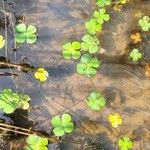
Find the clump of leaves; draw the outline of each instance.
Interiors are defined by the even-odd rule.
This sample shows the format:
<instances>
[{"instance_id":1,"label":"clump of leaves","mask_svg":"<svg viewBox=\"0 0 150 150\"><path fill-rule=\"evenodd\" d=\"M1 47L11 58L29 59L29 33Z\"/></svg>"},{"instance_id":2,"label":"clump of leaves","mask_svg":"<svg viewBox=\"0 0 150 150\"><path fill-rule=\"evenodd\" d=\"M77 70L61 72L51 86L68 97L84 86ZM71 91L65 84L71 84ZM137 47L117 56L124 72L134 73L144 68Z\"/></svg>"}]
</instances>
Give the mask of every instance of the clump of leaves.
<instances>
[{"instance_id":1,"label":"clump of leaves","mask_svg":"<svg viewBox=\"0 0 150 150\"><path fill-rule=\"evenodd\" d=\"M70 59L71 58L76 59L80 58L81 55L80 50L81 46L79 42L75 41L74 42L70 43L72 42L64 44L63 47L64 51L63 52L63 57L66 59Z\"/></svg>"},{"instance_id":2,"label":"clump of leaves","mask_svg":"<svg viewBox=\"0 0 150 150\"><path fill-rule=\"evenodd\" d=\"M143 31L149 31L150 29L150 18L147 16L145 16L138 21L140 22L138 22Z\"/></svg>"},{"instance_id":3,"label":"clump of leaves","mask_svg":"<svg viewBox=\"0 0 150 150\"><path fill-rule=\"evenodd\" d=\"M20 93L16 93L14 92L10 89L4 89L4 90L0 92L0 109L3 109L4 113L9 114L13 113L16 109L21 108L25 110L29 108L29 104L30 98L28 95L25 95Z\"/></svg>"},{"instance_id":4,"label":"clump of leaves","mask_svg":"<svg viewBox=\"0 0 150 150\"><path fill-rule=\"evenodd\" d=\"M131 138L125 137L124 137L120 139L119 138L118 145L120 149L121 150L131 150L133 146L133 142L129 139Z\"/></svg>"},{"instance_id":5,"label":"clump of leaves","mask_svg":"<svg viewBox=\"0 0 150 150\"><path fill-rule=\"evenodd\" d=\"M100 7L109 6L111 4L111 0L97 0L97 5Z\"/></svg>"},{"instance_id":6,"label":"clump of leaves","mask_svg":"<svg viewBox=\"0 0 150 150\"><path fill-rule=\"evenodd\" d=\"M49 75L49 73L43 68L38 68L34 74L34 77L38 80L42 82L46 81Z\"/></svg>"},{"instance_id":7,"label":"clump of leaves","mask_svg":"<svg viewBox=\"0 0 150 150\"><path fill-rule=\"evenodd\" d=\"M35 135L29 135L26 141L27 143L26 147L25 145L25 150L48 150L47 146L48 144L48 140L49 139L45 138Z\"/></svg>"},{"instance_id":8,"label":"clump of leaves","mask_svg":"<svg viewBox=\"0 0 150 150\"><path fill-rule=\"evenodd\" d=\"M74 129L74 124L72 120L72 117L68 114L63 114L61 118L58 116L59 115L53 117L51 121L51 123L54 129L53 128L53 133L57 136L62 136L66 133L71 133Z\"/></svg>"},{"instance_id":9,"label":"clump of leaves","mask_svg":"<svg viewBox=\"0 0 150 150\"><path fill-rule=\"evenodd\" d=\"M86 98L86 102L89 107L93 110L98 111L105 106L106 102L105 98L98 92L93 92Z\"/></svg>"},{"instance_id":10,"label":"clump of leaves","mask_svg":"<svg viewBox=\"0 0 150 150\"><path fill-rule=\"evenodd\" d=\"M98 11L95 11L94 14L94 16L99 24L103 24L105 22L103 21L108 21L110 18L109 14L106 13L106 9L103 8Z\"/></svg>"},{"instance_id":11,"label":"clump of leaves","mask_svg":"<svg viewBox=\"0 0 150 150\"><path fill-rule=\"evenodd\" d=\"M136 44L140 42L141 42L141 37L140 33L136 32L138 33L132 34L131 35L131 39L132 39L134 44Z\"/></svg>"},{"instance_id":12,"label":"clump of leaves","mask_svg":"<svg viewBox=\"0 0 150 150\"><path fill-rule=\"evenodd\" d=\"M100 66L100 62L97 58L93 58L88 54L84 54L81 58L81 62L78 64L76 68L78 73L82 75L84 75L88 77L92 77L92 76L96 75L98 67Z\"/></svg>"},{"instance_id":13,"label":"clump of leaves","mask_svg":"<svg viewBox=\"0 0 150 150\"><path fill-rule=\"evenodd\" d=\"M136 62L141 59L143 55L142 55L141 51L140 53L138 49L133 49L130 53L130 55L129 55L131 59L135 62Z\"/></svg>"},{"instance_id":14,"label":"clump of leaves","mask_svg":"<svg viewBox=\"0 0 150 150\"><path fill-rule=\"evenodd\" d=\"M19 23L16 27L15 41L18 43L20 43L20 44L25 42L26 40L27 42L27 43L31 44L35 43L37 39L37 35L36 34L37 30L35 26L31 25L27 26L25 24L21 23L20 25Z\"/></svg>"},{"instance_id":15,"label":"clump of leaves","mask_svg":"<svg viewBox=\"0 0 150 150\"><path fill-rule=\"evenodd\" d=\"M86 28L90 34L96 34L96 32L98 32L102 30L102 25L98 23L96 19L92 18L94 19L90 19L92 20L86 22L85 25Z\"/></svg>"},{"instance_id":16,"label":"clump of leaves","mask_svg":"<svg viewBox=\"0 0 150 150\"><path fill-rule=\"evenodd\" d=\"M0 35L0 49L2 49L4 47L5 43L5 41L2 35Z\"/></svg>"},{"instance_id":17,"label":"clump of leaves","mask_svg":"<svg viewBox=\"0 0 150 150\"><path fill-rule=\"evenodd\" d=\"M85 51L90 51L88 52L92 54L98 51L99 47L99 43L100 43L98 39L96 37L89 34L87 34L83 36L82 40L83 42L81 44L81 49Z\"/></svg>"}]
</instances>

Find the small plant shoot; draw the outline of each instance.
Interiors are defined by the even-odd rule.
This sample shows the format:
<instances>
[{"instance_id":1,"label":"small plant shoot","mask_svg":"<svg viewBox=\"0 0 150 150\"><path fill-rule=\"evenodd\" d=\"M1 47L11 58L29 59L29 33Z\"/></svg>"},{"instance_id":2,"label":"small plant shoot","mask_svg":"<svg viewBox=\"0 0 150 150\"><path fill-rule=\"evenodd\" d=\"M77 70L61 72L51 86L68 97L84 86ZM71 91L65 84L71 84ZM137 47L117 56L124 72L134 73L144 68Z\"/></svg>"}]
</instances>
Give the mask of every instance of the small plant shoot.
<instances>
[{"instance_id":1,"label":"small plant shoot","mask_svg":"<svg viewBox=\"0 0 150 150\"><path fill-rule=\"evenodd\" d=\"M80 42L74 41L75 42L70 43L72 42L64 44L63 47L64 51L63 49L63 56L64 58L69 60L69 59L73 58L74 59L79 59L81 55L80 49L81 47Z\"/></svg>"},{"instance_id":2,"label":"small plant shoot","mask_svg":"<svg viewBox=\"0 0 150 150\"><path fill-rule=\"evenodd\" d=\"M51 121L51 123L54 129L53 130L53 134L54 132L55 136L62 136L66 133L70 133L73 132L74 128L74 124L72 120L72 118L70 114L63 114L62 117L56 116L53 117Z\"/></svg>"},{"instance_id":3,"label":"small plant shoot","mask_svg":"<svg viewBox=\"0 0 150 150\"><path fill-rule=\"evenodd\" d=\"M111 4L111 0L97 0L97 4L99 7L103 7L108 6Z\"/></svg>"},{"instance_id":4,"label":"small plant shoot","mask_svg":"<svg viewBox=\"0 0 150 150\"><path fill-rule=\"evenodd\" d=\"M10 89L4 89L4 90L0 92L0 109L3 109L4 113L9 114L13 113L16 109L21 108L25 110L29 108L29 104L30 98L28 95L25 95L20 93L16 93L14 92Z\"/></svg>"},{"instance_id":5,"label":"small plant shoot","mask_svg":"<svg viewBox=\"0 0 150 150\"><path fill-rule=\"evenodd\" d=\"M85 51L87 51L92 54L98 51L100 42L99 41L95 36L88 34L87 34L83 36L81 44L81 49Z\"/></svg>"},{"instance_id":6,"label":"small plant shoot","mask_svg":"<svg viewBox=\"0 0 150 150\"><path fill-rule=\"evenodd\" d=\"M133 49L130 53L130 58L135 62L139 61L142 57L143 56L141 52L140 53L138 49Z\"/></svg>"},{"instance_id":7,"label":"small plant shoot","mask_svg":"<svg viewBox=\"0 0 150 150\"><path fill-rule=\"evenodd\" d=\"M48 140L49 139L45 138L35 135L29 135L26 140L27 145L25 146L25 150L48 150L48 146L47 148L48 144Z\"/></svg>"},{"instance_id":8,"label":"small plant shoot","mask_svg":"<svg viewBox=\"0 0 150 150\"><path fill-rule=\"evenodd\" d=\"M105 106L106 102L105 98L98 92L93 92L87 97L86 102L86 103L92 110L97 111L101 110L104 106Z\"/></svg>"},{"instance_id":9,"label":"small plant shoot","mask_svg":"<svg viewBox=\"0 0 150 150\"><path fill-rule=\"evenodd\" d=\"M5 43L5 41L2 35L0 35L0 49L2 49L4 47Z\"/></svg>"},{"instance_id":10,"label":"small plant shoot","mask_svg":"<svg viewBox=\"0 0 150 150\"><path fill-rule=\"evenodd\" d=\"M124 138L119 139L118 144L120 150L131 150L133 147L133 142L129 139L131 138L126 137L122 137Z\"/></svg>"},{"instance_id":11,"label":"small plant shoot","mask_svg":"<svg viewBox=\"0 0 150 150\"><path fill-rule=\"evenodd\" d=\"M81 58L81 62L78 64L76 68L78 73L82 75L84 75L88 77L92 77L92 76L96 75L98 69L100 65L100 61L96 58L92 58L89 54L84 54Z\"/></svg>"},{"instance_id":12,"label":"small plant shoot","mask_svg":"<svg viewBox=\"0 0 150 150\"><path fill-rule=\"evenodd\" d=\"M110 18L109 14L106 13L106 9L103 8L98 11L95 11L94 14L94 18L95 16L96 20L99 24L103 24L105 22L103 21L108 21Z\"/></svg>"},{"instance_id":13,"label":"small plant shoot","mask_svg":"<svg viewBox=\"0 0 150 150\"><path fill-rule=\"evenodd\" d=\"M36 42L37 38L37 33L36 35L37 30L35 26L31 25L27 26L25 24L21 23L20 25L19 23L16 27L15 41L20 44L24 43L25 41L30 44L32 44Z\"/></svg>"},{"instance_id":14,"label":"small plant shoot","mask_svg":"<svg viewBox=\"0 0 150 150\"><path fill-rule=\"evenodd\" d=\"M102 29L102 25L98 23L96 19L92 18L91 20L86 22L85 25L86 28L90 34L96 34L96 32L100 32Z\"/></svg>"},{"instance_id":15,"label":"small plant shoot","mask_svg":"<svg viewBox=\"0 0 150 150\"><path fill-rule=\"evenodd\" d=\"M144 17L140 19L138 23L139 23L139 25L142 29L144 31L149 31L150 29L150 17L146 16L144 16Z\"/></svg>"}]
</instances>

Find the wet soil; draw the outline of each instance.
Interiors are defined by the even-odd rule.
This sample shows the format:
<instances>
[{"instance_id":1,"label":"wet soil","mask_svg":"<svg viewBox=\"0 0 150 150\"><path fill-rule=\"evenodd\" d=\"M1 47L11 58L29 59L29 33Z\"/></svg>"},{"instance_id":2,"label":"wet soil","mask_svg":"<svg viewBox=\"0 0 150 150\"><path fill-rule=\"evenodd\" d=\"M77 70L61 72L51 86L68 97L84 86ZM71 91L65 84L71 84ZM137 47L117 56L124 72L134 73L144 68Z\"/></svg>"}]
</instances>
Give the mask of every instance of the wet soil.
<instances>
[{"instance_id":1,"label":"wet soil","mask_svg":"<svg viewBox=\"0 0 150 150\"><path fill-rule=\"evenodd\" d=\"M140 29L137 23L140 15L150 15L150 0L140 1L130 1L124 6L121 12L117 12L113 11L112 7L107 8L111 18L109 22L104 24L103 31L99 36L101 43L100 49L105 53L100 53L96 56L102 60L102 66L95 77L90 79L77 74L75 68L77 61L66 61L62 56L62 44L67 41L80 40L86 31L84 25L85 22L90 19L93 12L96 8L94 0L57 0L53 1L45 0L19 0L8 1L4 3L0 0L0 9L5 9L10 15L7 22L8 50L1 50L0 55L8 58L15 64L26 63L33 65L35 67L45 67L48 71L50 76L48 80L42 84L35 80L33 76L33 72L24 73L15 69L0 69L0 72L8 72L17 74L17 76L0 76L0 89L9 88L30 95L32 99L31 104L31 108L26 116L21 115L23 119L27 117L35 125L34 129L43 130L48 133L51 131L50 120L54 115L68 112L72 114L77 127L74 133L63 138L63 143L50 145L49 149L74 150L114 150L118 149L116 143L118 138L126 134L135 140L135 144L133 150L146 150L150 149L150 106L150 79L145 74L145 64L150 63L150 34L142 32L142 43L133 46L141 49L144 55L144 59L140 62L136 64L131 62L127 55L132 48L130 37L132 31ZM38 41L33 45L23 44L14 51L13 36L13 32L14 24L23 21L27 24L31 24L38 27ZM84 101L89 94L93 90L101 91L107 100L107 105L101 112L93 112L87 107ZM107 121L108 114L115 112L121 113L123 119L123 125L116 130L112 129ZM0 34L6 34L5 23L1 21L0 28ZM11 118L4 116L1 112L1 117L8 122L14 122ZM1 19L3 20L3 13L0 12Z\"/></svg>"}]
</instances>

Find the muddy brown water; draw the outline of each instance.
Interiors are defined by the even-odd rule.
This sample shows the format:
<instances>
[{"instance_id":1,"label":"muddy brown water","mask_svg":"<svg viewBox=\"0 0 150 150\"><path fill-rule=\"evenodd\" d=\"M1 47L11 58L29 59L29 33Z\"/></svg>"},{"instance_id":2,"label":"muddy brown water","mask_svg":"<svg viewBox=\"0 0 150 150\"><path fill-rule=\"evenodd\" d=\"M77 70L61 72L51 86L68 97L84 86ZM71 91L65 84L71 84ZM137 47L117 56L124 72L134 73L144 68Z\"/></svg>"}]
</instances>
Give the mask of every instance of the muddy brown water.
<instances>
[{"instance_id":1,"label":"muddy brown water","mask_svg":"<svg viewBox=\"0 0 150 150\"><path fill-rule=\"evenodd\" d=\"M150 97L150 80L145 75L144 68L145 62L150 63L150 33L142 33L143 39L142 43L135 46L141 49L144 54L144 59L138 64L134 64L124 55L130 44L130 35L133 30L140 30L137 24L138 19L137 14L144 15L150 15L150 0L140 1L130 1L124 6L121 12L115 12L112 8L108 8L111 18L109 22L104 24L103 31L99 36L101 43L101 47L105 50L104 54L97 54L98 58L102 60L102 66L99 70L96 76L90 79L77 74L75 68L78 61L66 61L62 56L62 44L67 41L80 40L86 31L83 24L90 18L95 8L95 0L57 0L53 1L45 0L6 0L3 6L3 0L0 0L0 9L5 9L11 14L12 20L8 19L9 22L7 27L8 31L8 50L7 55L4 49L0 51L0 56L7 56L14 63L20 63L25 62L37 67L43 67L47 69L50 76L46 82L41 84L33 78L33 72L25 73L12 69L1 69L0 72L11 72L18 74L18 77L0 76L0 90L6 88L10 88L17 91L28 94L32 99L31 104L31 108L26 116L28 116L28 120L35 124L34 128L40 130L50 133L51 128L50 123L52 116L66 112L70 112L73 116L77 127L74 133L65 137L62 144L52 144L48 149L77 150L83 149L88 150L117 150L116 142L122 135L127 134L135 139L134 150L150 150L150 120L150 109L149 105ZM24 44L19 47L15 53L13 50L13 25L22 20L27 24L31 24L37 26L38 30L38 41L32 45ZM107 100L107 105L101 112L92 112L85 104L84 100L93 89L102 92ZM123 125L118 128L117 131L111 128L107 121L108 114L115 112L121 113L123 119ZM1 111L1 117L8 122L13 122L17 123L9 117L4 116ZM0 34L4 35L5 33L3 24L0 28ZM0 14L1 20L4 14ZM22 115L22 120L26 119Z\"/></svg>"}]
</instances>

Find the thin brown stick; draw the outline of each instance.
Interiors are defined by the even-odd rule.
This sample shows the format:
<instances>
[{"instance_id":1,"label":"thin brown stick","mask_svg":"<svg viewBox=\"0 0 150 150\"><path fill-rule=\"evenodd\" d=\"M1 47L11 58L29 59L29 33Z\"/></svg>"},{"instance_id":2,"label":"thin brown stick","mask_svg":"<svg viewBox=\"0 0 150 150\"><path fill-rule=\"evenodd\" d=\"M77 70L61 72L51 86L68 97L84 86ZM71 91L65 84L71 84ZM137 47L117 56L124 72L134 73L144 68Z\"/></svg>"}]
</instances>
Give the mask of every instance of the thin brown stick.
<instances>
[{"instance_id":1,"label":"thin brown stick","mask_svg":"<svg viewBox=\"0 0 150 150\"><path fill-rule=\"evenodd\" d=\"M17 64L13 64L5 62L0 62L0 65L11 67L18 68L19 69L23 68L23 67Z\"/></svg>"},{"instance_id":2,"label":"thin brown stick","mask_svg":"<svg viewBox=\"0 0 150 150\"><path fill-rule=\"evenodd\" d=\"M0 124L0 128L1 130L13 132L19 134L28 136L34 134L39 136L44 137L43 135L37 132L29 130L30 129L24 129L26 128L19 127L12 125L1 123ZM54 143L55 142L59 142L59 139L56 137L52 136L50 137L46 137L50 142ZM21 131L18 131L19 130Z\"/></svg>"}]
</instances>

